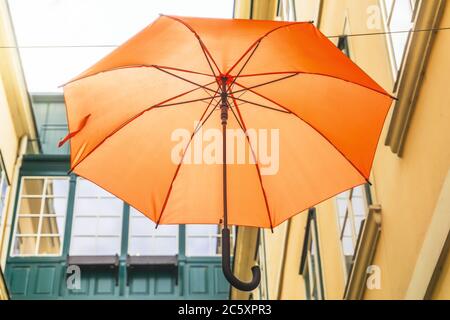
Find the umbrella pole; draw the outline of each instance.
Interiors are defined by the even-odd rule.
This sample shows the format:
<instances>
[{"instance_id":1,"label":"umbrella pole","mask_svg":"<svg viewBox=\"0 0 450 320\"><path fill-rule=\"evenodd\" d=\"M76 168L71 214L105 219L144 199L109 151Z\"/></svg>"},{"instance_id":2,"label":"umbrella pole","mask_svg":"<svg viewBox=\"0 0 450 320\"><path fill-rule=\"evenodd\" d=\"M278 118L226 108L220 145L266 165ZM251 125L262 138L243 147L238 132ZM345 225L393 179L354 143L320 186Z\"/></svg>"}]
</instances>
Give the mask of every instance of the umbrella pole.
<instances>
[{"instance_id":1,"label":"umbrella pole","mask_svg":"<svg viewBox=\"0 0 450 320\"><path fill-rule=\"evenodd\" d=\"M244 282L235 277L231 269L230 262L230 231L228 228L228 218L227 195L227 166L226 143L227 137L226 133L228 116L228 105L227 100L228 96L226 87L227 81L226 76L221 78L222 83L221 92L221 116L223 140L223 208L224 214L223 218L222 241L222 269L225 276L229 283L234 287L242 291L252 291L259 285L261 276L259 266L252 266L252 280L249 282Z\"/></svg>"}]
</instances>

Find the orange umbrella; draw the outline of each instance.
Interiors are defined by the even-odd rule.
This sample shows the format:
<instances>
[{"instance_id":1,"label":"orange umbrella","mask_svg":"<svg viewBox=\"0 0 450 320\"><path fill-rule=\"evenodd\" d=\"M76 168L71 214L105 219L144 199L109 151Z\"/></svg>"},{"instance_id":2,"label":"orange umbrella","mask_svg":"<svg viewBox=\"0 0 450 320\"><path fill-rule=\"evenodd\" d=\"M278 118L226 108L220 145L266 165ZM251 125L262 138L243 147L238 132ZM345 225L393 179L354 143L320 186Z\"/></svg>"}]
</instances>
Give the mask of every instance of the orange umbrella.
<instances>
[{"instance_id":1,"label":"orange umbrella","mask_svg":"<svg viewBox=\"0 0 450 320\"><path fill-rule=\"evenodd\" d=\"M258 267L252 268L254 277L250 283L240 282L231 272L229 262L229 225L237 225L272 228L293 216L343 191L367 182L381 131L393 98L339 50L312 23L191 18L163 15L120 47L64 86L70 134L60 143L71 140L71 170L124 200L158 224L223 224L223 269L226 277L233 285L243 290L252 290L258 285L260 275Z\"/></svg>"}]
</instances>

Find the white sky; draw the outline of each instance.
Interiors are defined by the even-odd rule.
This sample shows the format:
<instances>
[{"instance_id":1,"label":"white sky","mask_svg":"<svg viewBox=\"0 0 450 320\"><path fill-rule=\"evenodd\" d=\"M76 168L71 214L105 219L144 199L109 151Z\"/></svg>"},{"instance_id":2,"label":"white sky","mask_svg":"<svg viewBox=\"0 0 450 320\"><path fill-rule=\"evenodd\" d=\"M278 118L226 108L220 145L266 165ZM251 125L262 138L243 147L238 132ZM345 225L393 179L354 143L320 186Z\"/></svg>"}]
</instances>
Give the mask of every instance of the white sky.
<instances>
[{"instance_id":1,"label":"white sky","mask_svg":"<svg viewBox=\"0 0 450 320\"><path fill-rule=\"evenodd\" d=\"M186 16L232 18L233 0L9 0L9 5L19 46L50 46L73 45L99 45L120 44L144 28L158 17L158 13ZM20 52L29 92L61 92L59 86L80 73L114 49L115 48L22 48Z\"/></svg>"}]
</instances>

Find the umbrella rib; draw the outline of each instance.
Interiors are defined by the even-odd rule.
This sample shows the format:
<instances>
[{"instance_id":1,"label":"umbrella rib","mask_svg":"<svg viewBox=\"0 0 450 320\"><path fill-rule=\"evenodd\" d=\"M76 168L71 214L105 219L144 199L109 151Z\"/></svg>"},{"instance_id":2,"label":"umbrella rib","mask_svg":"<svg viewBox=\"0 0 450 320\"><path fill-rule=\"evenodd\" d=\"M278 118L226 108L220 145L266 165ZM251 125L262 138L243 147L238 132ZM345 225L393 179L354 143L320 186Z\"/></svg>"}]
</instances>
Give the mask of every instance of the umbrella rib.
<instances>
[{"instance_id":1,"label":"umbrella rib","mask_svg":"<svg viewBox=\"0 0 450 320\"><path fill-rule=\"evenodd\" d=\"M79 77L69 81L60 86L61 87L65 86L73 82L92 77L98 75L102 73L106 73L125 69L151 68L156 68L165 69L182 72L187 73L202 75L210 77L213 77L213 75L186 69L183 69L165 66L155 65L138 64L134 65L127 65L108 69L84 76Z\"/></svg>"},{"instance_id":2,"label":"umbrella rib","mask_svg":"<svg viewBox=\"0 0 450 320\"><path fill-rule=\"evenodd\" d=\"M297 72L283 77L281 78L269 81L256 85L252 86L248 88L241 89L236 91L233 91L232 94L241 93L239 92L244 92L250 89L253 89L268 85L274 83L291 78L298 75L299 73Z\"/></svg>"},{"instance_id":3,"label":"umbrella rib","mask_svg":"<svg viewBox=\"0 0 450 320\"><path fill-rule=\"evenodd\" d=\"M236 97L233 97L234 100L253 105L264 108L270 110L279 112L284 113L290 114L292 112L288 111L279 109L267 106L262 104L256 103L251 101Z\"/></svg>"},{"instance_id":4,"label":"umbrella rib","mask_svg":"<svg viewBox=\"0 0 450 320\"><path fill-rule=\"evenodd\" d=\"M262 181L262 177L257 159L249 137L247 131L246 125L239 108L237 104L234 99L233 95L231 95L233 102L240 120L241 120L242 126L241 128L243 131L250 148L255 164L261 189L263 194L264 199L270 225L270 227L273 234L273 228L272 217L269 206L266 192Z\"/></svg>"},{"instance_id":5,"label":"umbrella rib","mask_svg":"<svg viewBox=\"0 0 450 320\"><path fill-rule=\"evenodd\" d=\"M160 71L170 75L181 80L185 81L189 83L197 86L203 89L214 93L217 94L217 91L214 90L205 86L199 84L195 82L180 76L166 70L162 69L157 66L155 66L156 69ZM209 84L208 85L215 83L213 82Z\"/></svg>"},{"instance_id":6,"label":"umbrella rib","mask_svg":"<svg viewBox=\"0 0 450 320\"><path fill-rule=\"evenodd\" d=\"M258 41L256 44L256 45L251 53L235 77L233 77L233 80L229 87L231 91L231 89L235 83L237 79L240 75L249 62L253 56L255 52L259 46L261 41Z\"/></svg>"},{"instance_id":7,"label":"umbrella rib","mask_svg":"<svg viewBox=\"0 0 450 320\"><path fill-rule=\"evenodd\" d=\"M288 108L276 102L271 99L260 94L252 90L248 90L251 92L281 107L286 110L291 114L303 122L325 139L342 157L344 157L347 162L365 179L367 183L371 184L369 180L355 164L338 148L333 144L331 140L322 133L309 122L304 119L298 115ZM237 84L241 87L243 85Z\"/></svg>"},{"instance_id":8,"label":"umbrella rib","mask_svg":"<svg viewBox=\"0 0 450 320\"><path fill-rule=\"evenodd\" d=\"M311 24L311 22L293 22L280 26L279 26L269 31L265 34L256 40L244 53L228 71L226 74L229 75L231 72L240 62L255 45L260 42L266 37L272 33L280 29L288 27L295 25L302 24Z\"/></svg>"},{"instance_id":9,"label":"umbrella rib","mask_svg":"<svg viewBox=\"0 0 450 320\"><path fill-rule=\"evenodd\" d=\"M243 131L245 132L244 128L242 124L238 118L235 112L228 101L227 100L227 105L228 105L230 110L231 110L234 117L242 130Z\"/></svg>"},{"instance_id":10,"label":"umbrella rib","mask_svg":"<svg viewBox=\"0 0 450 320\"><path fill-rule=\"evenodd\" d=\"M196 31L188 24L184 21L176 17L167 15L161 15L178 22L182 24L192 32L198 40L203 52L204 52L207 61L210 66L211 70L217 78L216 74L213 69L211 63L208 58L209 55L209 57L213 63L219 73L220 73L220 70L217 64L211 54L202 40Z\"/></svg>"},{"instance_id":11,"label":"umbrella rib","mask_svg":"<svg viewBox=\"0 0 450 320\"><path fill-rule=\"evenodd\" d=\"M162 217L167 205L170 196L173 188L173 185L177 177L187 151L195 135L206 122L210 117L219 104L220 100L216 103L206 118L204 118L208 110L212 104L213 98L210 102L200 118L197 126L194 130L183 152L182 158L178 164L171 182L169 189L167 193L159 216L155 227L156 229L159 225ZM217 93L219 89L215 92Z\"/></svg>"},{"instance_id":12,"label":"umbrella rib","mask_svg":"<svg viewBox=\"0 0 450 320\"><path fill-rule=\"evenodd\" d=\"M163 104L166 107L179 105L181 103L169 104L164 103L169 102L186 95L200 89L199 87L190 90L182 93L178 95L168 99L143 110L137 114L133 116L127 120L109 134L89 152L81 159L70 169L69 173L74 171L78 165L82 162L107 140L119 131L141 116L147 112L157 108L161 108ZM202 100L212 99L211 101L215 99L215 97L209 97ZM194 102L192 101L185 101L184 104L187 103ZM215 82L214 80L211 84Z\"/></svg>"},{"instance_id":13,"label":"umbrella rib","mask_svg":"<svg viewBox=\"0 0 450 320\"><path fill-rule=\"evenodd\" d=\"M350 84L362 87L375 92L389 97L395 100L398 100L398 98L386 92L381 91L359 83L349 80L341 78L340 77L327 74L315 72L295 71L284 71L282 72L272 72L256 74L242 75L241 74L240 78L247 77L252 77L268 75L287 74L293 74L275 81L271 81L264 84L264 85L273 83L282 80L290 78L295 76L304 74L307 75L313 75L331 78L334 79L350 83ZM241 91L248 90L256 87L251 87L245 89L239 90ZM242 88L246 88L244 86L240 85ZM257 87L262 86L261 84Z\"/></svg>"}]
</instances>

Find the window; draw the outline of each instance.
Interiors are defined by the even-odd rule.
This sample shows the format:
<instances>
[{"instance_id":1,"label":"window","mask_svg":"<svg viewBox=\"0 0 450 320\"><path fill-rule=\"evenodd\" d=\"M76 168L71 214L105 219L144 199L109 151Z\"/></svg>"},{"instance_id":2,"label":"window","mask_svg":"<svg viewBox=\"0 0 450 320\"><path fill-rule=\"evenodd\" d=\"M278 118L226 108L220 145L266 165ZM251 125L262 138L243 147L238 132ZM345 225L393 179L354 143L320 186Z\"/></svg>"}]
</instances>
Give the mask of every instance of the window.
<instances>
[{"instance_id":1,"label":"window","mask_svg":"<svg viewBox=\"0 0 450 320\"><path fill-rule=\"evenodd\" d=\"M221 255L221 227L218 225L186 225L186 256L214 256ZM233 226L230 236L230 252L233 253L235 233L235 229Z\"/></svg>"},{"instance_id":2,"label":"window","mask_svg":"<svg viewBox=\"0 0 450 320\"><path fill-rule=\"evenodd\" d=\"M370 194L367 186L361 186L342 193L336 197L340 237L345 263L345 270L348 275L351 268L359 234L367 215L370 201Z\"/></svg>"},{"instance_id":3,"label":"window","mask_svg":"<svg viewBox=\"0 0 450 320\"><path fill-rule=\"evenodd\" d=\"M300 274L304 277L306 296L307 300L324 300L324 292L321 262L319 244L317 223L316 216L316 208L311 208L308 213L308 219L305 231L305 237L303 245L302 258L300 265Z\"/></svg>"},{"instance_id":4,"label":"window","mask_svg":"<svg viewBox=\"0 0 450 320\"><path fill-rule=\"evenodd\" d=\"M346 36L341 36L340 38L339 36L338 44L337 46L339 50L341 50L345 55L349 57L350 55L350 53L348 41L348 37Z\"/></svg>"},{"instance_id":5,"label":"window","mask_svg":"<svg viewBox=\"0 0 450 320\"><path fill-rule=\"evenodd\" d=\"M3 169L1 155L0 158L0 232L1 232L4 213L6 209L6 197L8 189L8 183L5 170Z\"/></svg>"},{"instance_id":6,"label":"window","mask_svg":"<svg viewBox=\"0 0 450 320\"><path fill-rule=\"evenodd\" d=\"M386 27L386 32L391 32L406 31L411 29L413 25L412 21L413 17L414 7L416 0L382 0L383 4ZM407 33L392 33L387 35L390 49L391 47L391 56L393 71L396 76L401 66L409 34Z\"/></svg>"},{"instance_id":7,"label":"window","mask_svg":"<svg viewBox=\"0 0 450 320\"><path fill-rule=\"evenodd\" d=\"M16 220L15 224L14 243L12 250L12 256L36 256L61 255L67 206L67 202L69 187L69 182L68 178L62 177L24 177L22 180Z\"/></svg>"},{"instance_id":8,"label":"window","mask_svg":"<svg viewBox=\"0 0 450 320\"><path fill-rule=\"evenodd\" d=\"M155 223L151 220L135 209L130 207L129 238L128 252L130 255L157 256L167 256L176 255L178 252L178 225L161 225L155 230Z\"/></svg>"},{"instance_id":9,"label":"window","mask_svg":"<svg viewBox=\"0 0 450 320\"><path fill-rule=\"evenodd\" d=\"M72 236L70 248L70 255L74 256L81 255L113 255L120 254L121 242L123 206L123 202L104 190L87 180L78 177L77 182L74 209L74 215L72 227Z\"/></svg>"},{"instance_id":10,"label":"window","mask_svg":"<svg viewBox=\"0 0 450 320\"><path fill-rule=\"evenodd\" d=\"M284 21L296 21L296 17L295 6L294 0L280 0L278 3L278 9L277 16Z\"/></svg>"}]
</instances>

